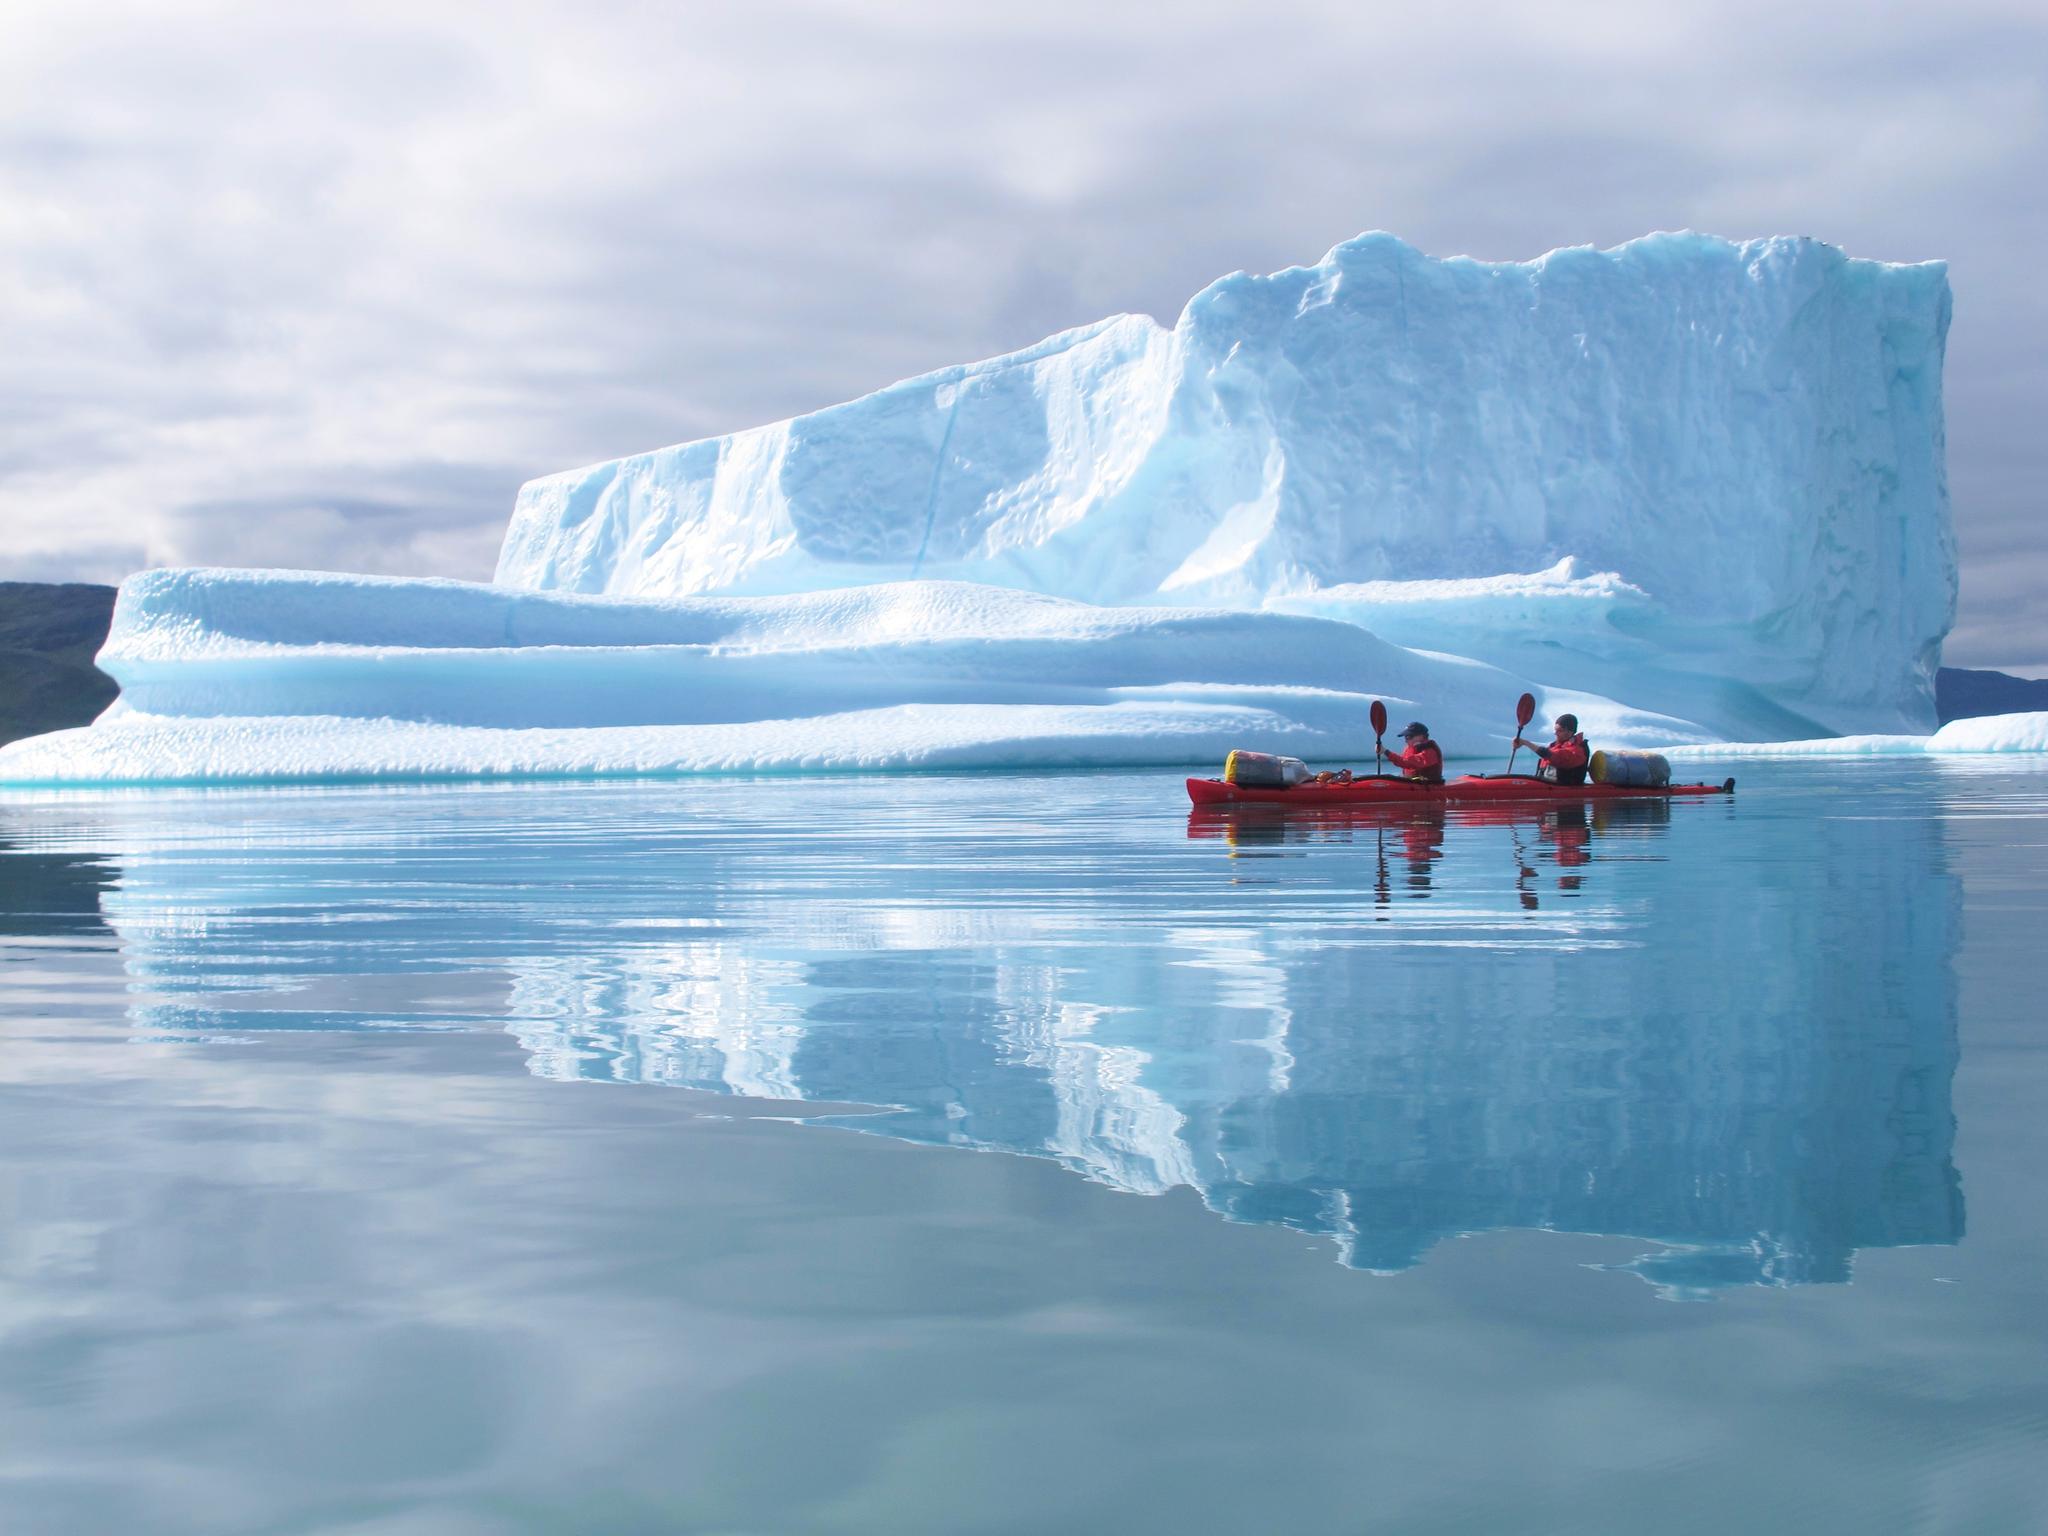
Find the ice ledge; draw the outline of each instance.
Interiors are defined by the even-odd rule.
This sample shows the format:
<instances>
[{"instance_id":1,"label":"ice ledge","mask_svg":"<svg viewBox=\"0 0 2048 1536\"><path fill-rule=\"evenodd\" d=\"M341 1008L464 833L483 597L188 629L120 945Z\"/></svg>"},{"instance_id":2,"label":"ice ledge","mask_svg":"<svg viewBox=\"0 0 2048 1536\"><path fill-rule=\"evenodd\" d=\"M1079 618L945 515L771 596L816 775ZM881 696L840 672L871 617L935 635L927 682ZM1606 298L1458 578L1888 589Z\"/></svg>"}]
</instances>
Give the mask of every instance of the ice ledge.
<instances>
[{"instance_id":1,"label":"ice ledge","mask_svg":"<svg viewBox=\"0 0 2048 1536\"><path fill-rule=\"evenodd\" d=\"M2024 712L1954 720L1930 736L1902 734L1868 734L1794 741L1757 743L1684 744L1665 748L1669 755L1685 757L1847 757L1908 754L1962 755L2048 752L2048 712Z\"/></svg>"},{"instance_id":2,"label":"ice ledge","mask_svg":"<svg viewBox=\"0 0 2048 1536\"><path fill-rule=\"evenodd\" d=\"M1236 746L1363 764L1371 760L1370 698L1430 721L1449 752L1492 755L1517 693L1538 692L1545 709L1573 709L1609 744L1706 737L1700 726L1462 659L1407 650L1339 620L1213 609L1107 608L971 583L902 583L791 596L631 601L515 591L460 582L192 569L146 573L125 584L100 664L123 685L121 701L91 728L21 741L0 751L0 782L35 784L658 774L712 772L1218 764Z\"/></svg>"}]
</instances>

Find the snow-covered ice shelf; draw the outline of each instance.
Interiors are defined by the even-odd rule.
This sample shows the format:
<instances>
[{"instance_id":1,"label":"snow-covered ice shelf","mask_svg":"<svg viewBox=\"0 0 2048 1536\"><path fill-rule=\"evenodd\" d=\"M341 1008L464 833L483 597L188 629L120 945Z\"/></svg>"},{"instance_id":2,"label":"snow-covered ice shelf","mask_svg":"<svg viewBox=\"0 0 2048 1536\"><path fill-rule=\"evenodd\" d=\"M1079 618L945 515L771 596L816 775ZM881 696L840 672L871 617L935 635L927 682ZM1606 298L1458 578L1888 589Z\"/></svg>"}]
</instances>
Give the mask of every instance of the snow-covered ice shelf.
<instances>
[{"instance_id":1,"label":"snow-covered ice shelf","mask_svg":"<svg viewBox=\"0 0 2048 1536\"><path fill-rule=\"evenodd\" d=\"M1693 743L1669 747L1670 755L1686 757L1839 757L1905 754L1961 755L2048 752L2048 712L2025 712L1954 720L1929 736L1905 734L1868 734L1790 741L1747 743L1719 743L1707 748Z\"/></svg>"},{"instance_id":2,"label":"snow-covered ice shelf","mask_svg":"<svg viewBox=\"0 0 2048 1536\"><path fill-rule=\"evenodd\" d=\"M482 584L272 572L184 570L143 573L124 584L101 663L124 687L120 701L92 727L31 739L0 751L0 781L36 782L627 774L739 770L1214 764L1234 745L1369 761L1368 689L1411 714L1425 701L1447 747L1492 751L1502 706L1533 681L1481 665L1397 648L1350 624L1293 615L1152 607L1113 609L966 582L911 582L784 597L621 600L520 592ZM1577 709L1609 741L1702 739L1687 723L1568 691L1545 691L1546 707Z\"/></svg>"}]
</instances>

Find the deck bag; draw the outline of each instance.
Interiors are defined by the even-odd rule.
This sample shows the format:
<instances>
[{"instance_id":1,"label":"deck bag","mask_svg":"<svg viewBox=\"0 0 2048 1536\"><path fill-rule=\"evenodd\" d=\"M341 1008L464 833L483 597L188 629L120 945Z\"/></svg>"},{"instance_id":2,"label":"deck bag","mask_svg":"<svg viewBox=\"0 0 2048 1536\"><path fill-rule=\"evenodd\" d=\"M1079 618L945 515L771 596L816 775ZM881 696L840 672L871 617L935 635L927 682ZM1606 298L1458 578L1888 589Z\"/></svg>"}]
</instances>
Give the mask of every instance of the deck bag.
<instances>
[{"instance_id":1,"label":"deck bag","mask_svg":"<svg viewBox=\"0 0 2048 1536\"><path fill-rule=\"evenodd\" d=\"M1622 787L1666 787L1670 784L1671 772L1669 761L1659 753L1619 750L1602 750L1593 753L1590 764L1590 777L1594 782Z\"/></svg>"},{"instance_id":2,"label":"deck bag","mask_svg":"<svg viewBox=\"0 0 2048 1536\"><path fill-rule=\"evenodd\" d=\"M1301 759L1233 749L1227 756L1223 774L1223 782L1243 787L1276 788L1291 788L1304 782L1312 776L1307 766Z\"/></svg>"}]
</instances>

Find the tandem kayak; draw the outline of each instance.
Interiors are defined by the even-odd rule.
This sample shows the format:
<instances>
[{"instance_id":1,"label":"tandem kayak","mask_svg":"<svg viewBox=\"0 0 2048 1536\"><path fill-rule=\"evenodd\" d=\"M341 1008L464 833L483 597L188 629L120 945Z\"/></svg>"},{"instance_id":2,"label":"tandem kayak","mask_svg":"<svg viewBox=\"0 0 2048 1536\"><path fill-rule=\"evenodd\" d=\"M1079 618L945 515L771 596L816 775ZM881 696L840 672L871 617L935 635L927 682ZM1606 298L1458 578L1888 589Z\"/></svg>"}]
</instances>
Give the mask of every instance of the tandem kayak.
<instances>
[{"instance_id":1,"label":"tandem kayak","mask_svg":"<svg viewBox=\"0 0 2048 1536\"><path fill-rule=\"evenodd\" d=\"M1386 806L1457 803L1570 804L1624 800L1681 798L1732 794L1736 783L1732 777L1719 784L1677 784L1636 787L1591 782L1564 787L1530 775L1467 775L1435 784L1390 777L1364 777L1341 783L1306 783L1286 788L1241 786L1210 778L1190 778L1185 782L1190 799L1196 806L1268 805L1307 809L1347 806Z\"/></svg>"}]
</instances>

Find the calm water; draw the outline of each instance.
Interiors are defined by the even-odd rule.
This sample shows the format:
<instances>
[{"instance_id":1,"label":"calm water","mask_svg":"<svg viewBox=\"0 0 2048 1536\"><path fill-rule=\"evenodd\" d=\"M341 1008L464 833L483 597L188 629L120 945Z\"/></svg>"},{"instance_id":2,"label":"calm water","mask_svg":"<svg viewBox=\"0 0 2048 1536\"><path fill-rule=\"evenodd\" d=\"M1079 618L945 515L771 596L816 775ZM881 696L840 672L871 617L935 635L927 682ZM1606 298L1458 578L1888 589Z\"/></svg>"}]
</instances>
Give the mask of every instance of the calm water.
<instances>
[{"instance_id":1,"label":"calm water","mask_svg":"<svg viewBox=\"0 0 2048 1536\"><path fill-rule=\"evenodd\" d=\"M2048 772L1915 762L1744 766L1733 802L1437 819L1191 819L1174 775L938 778L18 796L0 803L0 1531L33 1532L1666 1532L2048 1531L2048 1063L2040 1020L2048 912Z\"/></svg>"}]
</instances>

